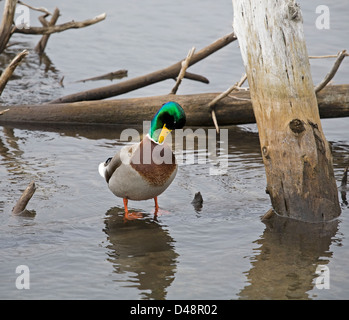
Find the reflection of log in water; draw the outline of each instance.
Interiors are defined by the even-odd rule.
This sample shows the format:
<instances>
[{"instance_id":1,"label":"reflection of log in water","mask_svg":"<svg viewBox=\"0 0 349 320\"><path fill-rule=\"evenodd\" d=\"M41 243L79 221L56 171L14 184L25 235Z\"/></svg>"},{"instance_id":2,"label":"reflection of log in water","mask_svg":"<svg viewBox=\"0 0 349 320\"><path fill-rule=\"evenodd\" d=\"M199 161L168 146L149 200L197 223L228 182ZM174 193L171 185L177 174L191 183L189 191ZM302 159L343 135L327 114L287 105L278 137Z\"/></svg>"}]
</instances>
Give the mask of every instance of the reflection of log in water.
<instances>
[{"instance_id":1,"label":"reflection of log in water","mask_svg":"<svg viewBox=\"0 0 349 320\"><path fill-rule=\"evenodd\" d=\"M135 220L124 222L123 216L124 214L123 208L116 207L111 209L106 213L105 226L104 230L108 237L110 244L108 247L109 251L109 261L112 262L116 272L121 274L126 272L130 273L126 286L133 286L138 288L143 299L154 299L158 300L166 298L167 289L173 281L176 270L176 260L178 256L174 249L174 241L163 227L153 220L148 218Z\"/></svg>"},{"instance_id":2,"label":"reflection of log in water","mask_svg":"<svg viewBox=\"0 0 349 320\"><path fill-rule=\"evenodd\" d=\"M317 278L316 269L318 265L327 265L332 254L329 248L332 243L332 239L338 229L338 220L325 223L307 223L284 218L274 215L271 219L266 222L266 227L262 237L255 242L260 245L257 254L251 263L253 267L246 274L249 284L244 287L239 294L241 299L312 299L307 292L313 289L316 276Z\"/></svg>"}]
</instances>

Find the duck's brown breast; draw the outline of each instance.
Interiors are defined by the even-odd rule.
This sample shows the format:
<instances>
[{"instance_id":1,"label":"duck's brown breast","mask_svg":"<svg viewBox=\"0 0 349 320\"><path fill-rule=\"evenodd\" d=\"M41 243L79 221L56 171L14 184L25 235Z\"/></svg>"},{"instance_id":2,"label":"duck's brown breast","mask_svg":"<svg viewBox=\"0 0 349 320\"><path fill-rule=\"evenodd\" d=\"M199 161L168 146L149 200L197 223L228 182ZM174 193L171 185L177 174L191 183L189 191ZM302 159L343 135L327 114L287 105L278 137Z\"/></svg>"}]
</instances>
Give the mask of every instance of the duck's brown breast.
<instances>
[{"instance_id":1,"label":"duck's brown breast","mask_svg":"<svg viewBox=\"0 0 349 320\"><path fill-rule=\"evenodd\" d=\"M155 143L147 137L142 140L135 152L134 152L130 162L130 165L147 181L152 185L156 186L160 186L166 183L166 182L171 176L177 167L175 157L170 147L165 143L161 145Z\"/></svg>"}]
</instances>

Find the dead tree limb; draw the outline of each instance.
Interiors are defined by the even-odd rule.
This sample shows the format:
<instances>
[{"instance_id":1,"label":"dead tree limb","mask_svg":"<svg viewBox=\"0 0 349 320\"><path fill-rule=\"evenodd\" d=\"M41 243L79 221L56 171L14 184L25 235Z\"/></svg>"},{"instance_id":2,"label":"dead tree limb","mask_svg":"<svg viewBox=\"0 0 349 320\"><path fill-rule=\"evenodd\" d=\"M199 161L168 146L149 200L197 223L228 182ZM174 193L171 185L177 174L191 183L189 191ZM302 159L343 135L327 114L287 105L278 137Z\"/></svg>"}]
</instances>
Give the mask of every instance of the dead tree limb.
<instances>
[{"instance_id":1,"label":"dead tree limb","mask_svg":"<svg viewBox=\"0 0 349 320\"><path fill-rule=\"evenodd\" d=\"M53 14L49 12L46 8L42 7L34 7L22 2L23 1L17 1L19 5L20 4L23 5L27 7L32 10L42 12L48 15L52 15Z\"/></svg>"},{"instance_id":2,"label":"dead tree limb","mask_svg":"<svg viewBox=\"0 0 349 320\"><path fill-rule=\"evenodd\" d=\"M24 212L28 203L32 197L35 192L36 188L34 181L32 181L27 187L16 204L12 210L12 213L16 215L18 215Z\"/></svg>"},{"instance_id":3,"label":"dead tree limb","mask_svg":"<svg viewBox=\"0 0 349 320\"><path fill-rule=\"evenodd\" d=\"M93 77L77 81L75 82L85 82L90 81L107 80L120 79L128 76L128 71L123 69L122 70L118 70L114 72L107 73L100 76Z\"/></svg>"},{"instance_id":4,"label":"dead tree limb","mask_svg":"<svg viewBox=\"0 0 349 320\"><path fill-rule=\"evenodd\" d=\"M209 82L209 80L205 77L201 75L195 74L193 73L185 72L184 77L185 78L196 81L202 82L208 84Z\"/></svg>"},{"instance_id":5,"label":"dead tree limb","mask_svg":"<svg viewBox=\"0 0 349 320\"><path fill-rule=\"evenodd\" d=\"M6 0L4 6L3 15L0 26L0 53L2 53L6 47L9 40L12 34L13 28L13 23L15 12L17 1L18 0Z\"/></svg>"},{"instance_id":6,"label":"dead tree limb","mask_svg":"<svg viewBox=\"0 0 349 320\"><path fill-rule=\"evenodd\" d=\"M80 92L56 99L49 103L62 103L104 99L112 97L159 82L164 80L176 78L180 72L182 60L168 67L143 76L138 77L115 84L86 91ZM204 48L194 54L188 66L190 66L198 62L237 39L234 33L230 33Z\"/></svg>"},{"instance_id":7,"label":"dead tree limb","mask_svg":"<svg viewBox=\"0 0 349 320\"><path fill-rule=\"evenodd\" d=\"M26 50L24 50L18 54L17 55L6 68L3 72L0 77L0 95L1 95L8 81L16 68L27 55L29 52Z\"/></svg>"},{"instance_id":8,"label":"dead tree limb","mask_svg":"<svg viewBox=\"0 0 349 320\"><path fill-rule=\"evenodd\" d=\"M230 94L232 91L240 88L246 80L247 79L247 75L245 73L240 80L241 81L239 81L231 87L229 88L225 91L220 94L208 104L208 108L212 111L211 112L212 119L216 129L216 132L219 133L219 128L215 113L215 106L217 103L219 101Z\"/></svg>"},{"instance_id":9,"label":"dead tree limb","mask_svg":"<svg viewBox=\"0 0 349 320\"><path fill-rule=\"evenodd\" d=\"M33 35L44 34L49 35L47 34L57 33L70 29L74 29L86 27L97 23L105 19L106 17L106 13L104 13L99 15L94 18L78 22L74 21L71 21L63 24L50 26L37 27L23 28L14 28L13 33L29 34Z\"/></svg>"},{"instance_id":10,"label":"dead tree limb","mask_svg":"<svg viewBox=\"0 0 349 320\"><path fill-rule=\"evenodd\" d=\"M316 93L323 89L330 81L333 78L337 71L345 56L347 56L346 50L342 50L344 51L339 52L337 56L337 58L331 70L330 71L319 85L317 85L315 89L315 93Z\"/></svg>"},{"instance_id":11,"label":"dead tree limb","mask_svg":"<svg viewBox=\"0 0 349 320\"><path fill-rule=\"evenodd\" d=\"M41 55L44 51L46 47L50 34L44 34L36 46L35 49L36 52ZM55 25L60 15L60 12L58 8L55 8L54 12L50 21L51 22L47 22L43 17L44 22L45 20L45 24L44 26L53 26ZM41 21L43 22L42 19Z\"/></svg>"},{"instance_id":12,"label":"dead tree limb","mask_svg":"<svg viewBox=\"0 0 349 320\"><path fill-rule=\"evenodd\" d=\"M331 58L336 58L338 57L338 53L337 55L330 55L314 56L309 56L309 59L316 59ZM349 54L347 53L345 53L345 56L349 56Z\"/></svg>"},{"instance_id":13,"label":"dead tree limb","mask_svg":"<svg viewBox=\"0 0 349 320\"><path fill-rule=\"evenodd\" d=\"M176 94L177 91L182 80L185 75L186 71L189 66L190 61L193 56L195 52L195 47L193 47L188 53L188 54L185 60L183 60L181 64L182 66L176 81L175 85L172 90L171 93L172 94Z\"/></svg>"}]
</instances>

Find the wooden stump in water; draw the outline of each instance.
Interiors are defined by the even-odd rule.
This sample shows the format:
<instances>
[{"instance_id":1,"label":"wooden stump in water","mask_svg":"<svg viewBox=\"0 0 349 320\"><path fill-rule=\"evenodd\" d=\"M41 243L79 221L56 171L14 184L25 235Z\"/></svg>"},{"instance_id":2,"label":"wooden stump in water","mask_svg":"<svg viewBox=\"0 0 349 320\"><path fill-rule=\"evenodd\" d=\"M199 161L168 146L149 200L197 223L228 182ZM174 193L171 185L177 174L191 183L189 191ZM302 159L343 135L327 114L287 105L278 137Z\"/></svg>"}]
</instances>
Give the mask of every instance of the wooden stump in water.
<instances>
[{"instance_id":1,"label":"wooden stump in water","mask_svg":"<svg viewBox=\"0 0 349 320\"><path fill-rule=\"evenodd\" d=\"M293 0L281 1L234 0L234 30L237 36L248 79L254 113L258 127L261 149L267 177L267 188L274 210L280 215L306 221L324 221L332 219L340 215L340 209L336 184L333 171L331 150L322 130L318 108L303 31L302 18L299 6Z\"/></svg>"}]
</instances>

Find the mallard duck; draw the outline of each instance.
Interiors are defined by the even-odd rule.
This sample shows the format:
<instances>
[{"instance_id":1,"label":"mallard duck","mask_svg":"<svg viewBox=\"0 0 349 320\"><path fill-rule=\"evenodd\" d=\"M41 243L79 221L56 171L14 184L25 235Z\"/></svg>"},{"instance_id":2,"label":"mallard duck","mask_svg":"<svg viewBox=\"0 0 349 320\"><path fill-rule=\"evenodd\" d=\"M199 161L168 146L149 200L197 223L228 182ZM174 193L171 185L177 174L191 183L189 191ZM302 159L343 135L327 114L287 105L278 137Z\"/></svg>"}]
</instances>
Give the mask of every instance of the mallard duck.
<instances>
[{"instance_id":1,"label":"mallard duck","mask_svg":"<svg viewBox=\"0 0 349 320\"><path fill-rule=\"evenodd\" d=\"M132 215L128 211L128 200L141 200L154 199L155 205L155 215L159 209L157 197L165 191L175 178L177 171L177 165L175 157L170 147L164 141L166 137L172 130L183 128L185 124L186 120L185 112L178 103L170 101L164 104L155 115L152 119L150 129L148 133L141 142L133 145L124 147L113 157L108 159L99 165L99 173L107 182L110 189L115 196L123 198L126 219L133 219Z\"/></svg>"}]
</instances>

